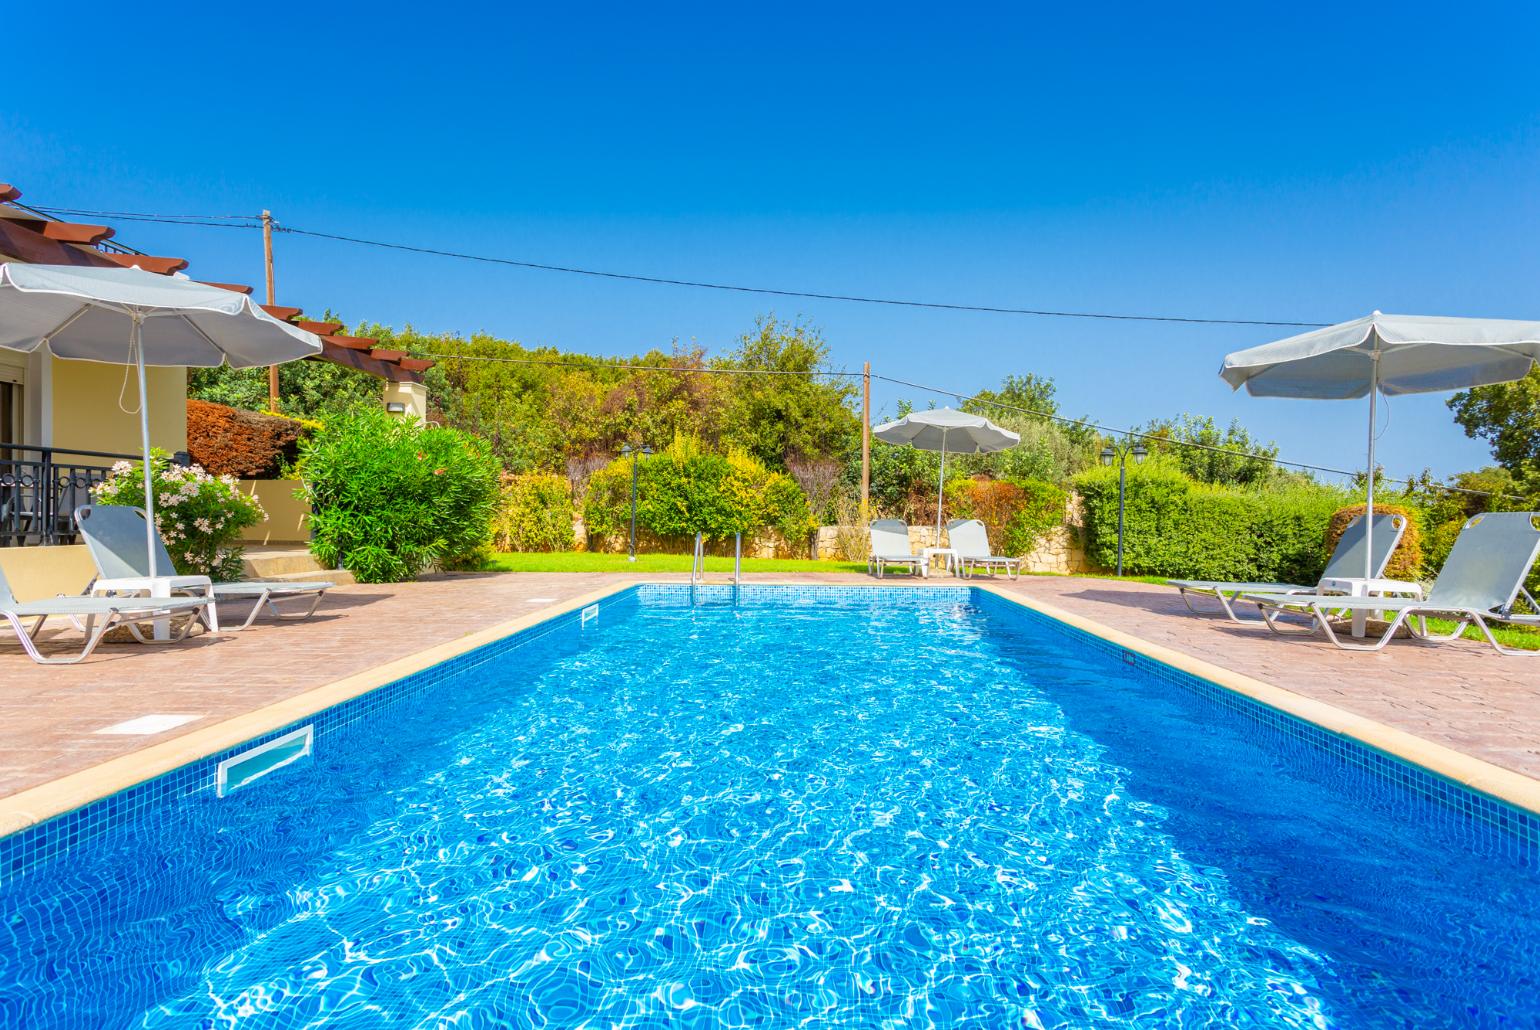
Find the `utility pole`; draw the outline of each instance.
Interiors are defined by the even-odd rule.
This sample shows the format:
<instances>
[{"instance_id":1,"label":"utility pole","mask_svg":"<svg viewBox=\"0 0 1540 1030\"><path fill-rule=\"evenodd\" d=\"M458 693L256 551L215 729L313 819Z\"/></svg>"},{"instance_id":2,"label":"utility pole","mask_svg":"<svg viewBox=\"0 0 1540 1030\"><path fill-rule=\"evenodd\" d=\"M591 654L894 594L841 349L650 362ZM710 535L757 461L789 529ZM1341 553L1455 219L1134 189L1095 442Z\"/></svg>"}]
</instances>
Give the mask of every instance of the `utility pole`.
<instances>
[{"instance_id":1,"label":"utility pole","mask_svg":"<svg viewBox=\"0 0 1540 1030\"><path fill-rule=\"evenodd\" d=\"M265 270L266 294L266 303L271 306L276 304L272 242L272 216L269 210L264 209L261 214ZM269 410L279 411L279 371L277 365L270 365L268 371Z\"/></svg>"},{"instance_id":2,"label":"utility pole","mask_svg":"<svg viewBox=\"0 0 1540 1030\"><path fill-rule=\"evenodd\" d=\"M863 523L870 522L870 506L869 502L870 484L871 403L871 365L868 360L863 367L863 397L861 514Z\"/></svg>"}]
</instances>

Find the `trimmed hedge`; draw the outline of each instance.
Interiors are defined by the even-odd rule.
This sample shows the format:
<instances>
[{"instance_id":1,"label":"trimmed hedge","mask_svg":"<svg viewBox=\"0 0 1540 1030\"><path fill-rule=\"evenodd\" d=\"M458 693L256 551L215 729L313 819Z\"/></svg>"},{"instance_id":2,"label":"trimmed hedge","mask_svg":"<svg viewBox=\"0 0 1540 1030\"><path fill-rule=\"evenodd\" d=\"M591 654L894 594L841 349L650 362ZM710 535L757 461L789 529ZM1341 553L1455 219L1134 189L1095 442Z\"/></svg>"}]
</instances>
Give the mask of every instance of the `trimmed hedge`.
<instances>
[{"instance_id":1,"label":"trimmed hedge","mask_svg":"<svg viewBox=\"0 0 1540 1030\"><path fill-rule=\"evenodd\" d=\"M1343 492L1314 485L1262 491L1199 485L1164 462L1156 461L1128 469L1124 537L1124 571L1130 574L1219 580L1315 583L1327 558L1326 530L1333 513L1349 499ZM1112 567L1117 561L1118 469L1096 468L1077 477L1074 484L1084 499L1086 555L1099 566Z\"/></svg>"},{"instance_id":2,"label":"trimmed hedge","mask_svg":"<svg viewBox=\"0 0 1540 1030\"><path fill-rule=\"evenodd\" d=\"M500 510L494 522L494 546L501 551L530 552L557 552L573 550L575 545L574 522L574 507L571 484L566 477L547 473L529 473L518 475L504 475L501 491Z\"/></svg>"},{"instance_id":3,"label":"trimmed hedge","mask_svg":"<svg viewBox=\"0 0 1540 1030\"><path fill-rule=\"evenodd\" d=\"M304 427L298 420L236 409L219 404L191 399L186 401L188 452L193 462L215 476L227 475L246 478L280 478L286 465L292 465L297 458Z\"/></svg>"}]
</instances>

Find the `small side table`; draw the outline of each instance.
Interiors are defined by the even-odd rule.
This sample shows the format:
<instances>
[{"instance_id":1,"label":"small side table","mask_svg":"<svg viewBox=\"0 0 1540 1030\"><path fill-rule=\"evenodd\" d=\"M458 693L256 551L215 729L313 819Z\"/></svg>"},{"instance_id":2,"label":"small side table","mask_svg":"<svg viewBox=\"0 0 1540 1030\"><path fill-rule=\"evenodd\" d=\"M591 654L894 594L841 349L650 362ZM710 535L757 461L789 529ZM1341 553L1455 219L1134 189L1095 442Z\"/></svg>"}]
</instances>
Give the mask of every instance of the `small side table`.
<instances>
[{"instance_id":1,"label":"small side table","mask_svg":"<svg viewBox=\"0 0 1540 1030\"><path fill-rule=\"evenodd\" d=\"M922 551L922 575L928 579L932 560L938 556L943 557L943 566L948 573L955 576L958 570L958 555L954 548L946 547L924 547Z\"/></svg>"},{"instance_id":2,"label":"small side table","mask_svg":"<svg viewBox=\"0 0 1540 1030\"><path fill-rule=\"evenodd\" d=\"M1388 596L1405 596L1420 600L1423 596L1422 585L1416 582L1387 579L1367 579L1359 577L1326 578L1318 584L1318 591L1323 592L1341 593L1351 597ZM1355 637L1365 637L1367 630L1368 610L1360 609L1353 612L1351 634Z\"/></svg>"}]
</instances>

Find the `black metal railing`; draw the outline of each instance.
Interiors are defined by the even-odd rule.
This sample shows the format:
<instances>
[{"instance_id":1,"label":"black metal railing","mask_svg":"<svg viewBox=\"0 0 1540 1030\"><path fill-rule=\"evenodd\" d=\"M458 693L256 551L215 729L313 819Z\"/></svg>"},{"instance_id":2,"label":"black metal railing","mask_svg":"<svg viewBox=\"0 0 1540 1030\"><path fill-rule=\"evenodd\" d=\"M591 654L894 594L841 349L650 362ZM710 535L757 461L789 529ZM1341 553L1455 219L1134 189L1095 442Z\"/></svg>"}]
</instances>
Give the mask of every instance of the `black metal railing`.
<instances>
[{"instance_id":1,"label":"black metal railing","mask_svg":"<svg viewBox=\"0 0 1540 1030\"><path fill-rule=\"evenodd\" d=\"M113 464L120 460L136 461L137 455L49 448L0 442L0 547L67 544L76 542L76 530L72 518L75 508L91 503L91 489L106 478Z\"/></svg>"}]
</instances>

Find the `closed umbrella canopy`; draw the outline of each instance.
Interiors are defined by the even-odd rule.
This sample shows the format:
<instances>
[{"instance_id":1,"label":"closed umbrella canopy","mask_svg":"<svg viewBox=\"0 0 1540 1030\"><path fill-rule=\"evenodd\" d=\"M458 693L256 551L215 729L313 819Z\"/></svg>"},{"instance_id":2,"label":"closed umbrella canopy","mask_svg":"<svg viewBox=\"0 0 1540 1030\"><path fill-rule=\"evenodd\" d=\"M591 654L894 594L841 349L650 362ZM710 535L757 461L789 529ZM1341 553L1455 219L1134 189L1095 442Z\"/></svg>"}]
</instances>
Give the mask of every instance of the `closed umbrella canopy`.
<instances>
[{"instance_id":1,"label":"closed umbrella canopy","mask_svg":"<svg viewBox=\"0 0 1540 1030\"><path fill-rule=\"evenodd\" d=\"M139 386L139 413L143 442L148 554L152 579L157 575L154 510L144 366L213 367L225 364L240 368L276 364L322 353L320 338L270 316L241 293L139 270L0 263L0 347L26 352L46 348L57 357L137 366Z\"/></svg>"},{"instance_id":2,"label":"closed umbrella canopy","mask_svg":"<svg viewBox=\"0 0 1540 1030\"><path fill-rule=\"evenodd\" d=\"M910 413L902 418L876 427L872 433L880 440L894 444L908 444L922 450L939 451L942 457L938 488L938 505L936 541L939 547L942 522L942 497L944 493L946 453L988 453L1007 449L1019 443L1020 435L996 425L983 417L947 407Z\"/></svg>"},{"instance_id":3,"label":"closed umbrella canopy","mask_svg":"<svg viewBox=\"0 0 1540 1030\"><path fill-rule=\"evenodd\" d=\"M1378 310L1371 315L1226 355L1220 373L1231 386L1258 396L1329 399L1369 398L1367 525L1372 528L1374 495L1376 398L1379 394L1394 395L1455 390L1520 379L1540 357L1540 321L1381 314ZM1366 579L1370 551L1366 549Z\"/></svg>"}]
</instances>

